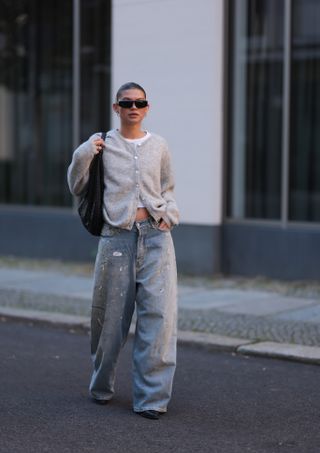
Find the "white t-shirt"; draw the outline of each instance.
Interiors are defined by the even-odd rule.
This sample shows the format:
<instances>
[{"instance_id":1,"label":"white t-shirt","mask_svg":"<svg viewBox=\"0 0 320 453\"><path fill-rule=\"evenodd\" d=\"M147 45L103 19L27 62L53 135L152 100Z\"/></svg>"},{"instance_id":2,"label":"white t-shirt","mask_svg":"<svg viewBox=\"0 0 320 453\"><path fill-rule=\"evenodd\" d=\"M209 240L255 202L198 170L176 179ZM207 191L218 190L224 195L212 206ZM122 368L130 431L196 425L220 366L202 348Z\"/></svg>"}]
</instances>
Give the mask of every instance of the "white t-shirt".
<instances>
[{"instance_id":1,"label":"white t-shirt","mask_svg":"<svg viewBox=\"0 0 320 453\"><path fill-rule=\"evenodd\" d=\"M122 138L126 141L130 143L136 144L137 145L144 142L145 140L149 138L151 134L147 131L143 131L145 132L145 135L142 137L136 139L132 139L124 138L122 135Z\"/></svg>"}]
</instances>

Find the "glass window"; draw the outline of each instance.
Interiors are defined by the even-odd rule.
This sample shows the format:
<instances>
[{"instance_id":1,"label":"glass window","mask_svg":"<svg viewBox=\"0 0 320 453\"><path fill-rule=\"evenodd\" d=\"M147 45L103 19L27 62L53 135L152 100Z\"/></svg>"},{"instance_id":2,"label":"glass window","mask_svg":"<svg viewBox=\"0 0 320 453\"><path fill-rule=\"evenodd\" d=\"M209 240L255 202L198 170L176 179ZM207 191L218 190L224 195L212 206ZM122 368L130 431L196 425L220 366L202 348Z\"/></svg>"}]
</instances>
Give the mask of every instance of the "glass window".
<instances>
[{"instance_id":1,"label":"glass window","mask_svg":"<svg viewBox=\"0 0 320 453\"><path fill-rule=\"evenodd\" d=\"M228 216L235 218L279 219L281 214L281 175L282 105L283 87L282 89L284 44L283 37L284 3L277 0L232 0L230 4L232 38L231 43L230 82L231 103L230 108L231 133L229 151L229 167Z\"/></svg>"},{"instance_id":2,"label":"glass window","mask_svg":"<svg viewBox=\"0 0 320 453\"><path fill-rule=\"evenodd\" d=\"M289 219L299 221L320 221L320 26L320 0L295 0L292 4L292 50L291 73L291 116L290 139L290 180L289 201Z\"/></svg>"},{"instance_id":3,"label":"glass window","mask_svg":"<svg viewBox=\"0 0 320 453\"><path fill-rule=\"evenodd\" d=\"M0 0L0 203L58 206L72 206L72 200L66 181L66 173L72 154L72 97L73 75L73 0L58 1L23 0L11 1ZM83 140L98 129L108 129L109 123L110 60L110 1L100 0L81 0L81 88L80 93L81 113L80 128Z\"/></svg>"},{"instance_id":4,"label":"glass window","mask_svg":"<svg viewBox=\"0 0 320 453\"><path fill-rule=\"evenodd\" d=\"M81 123L80 127L81 141L87 140L87 138L95 132L108 130L110 121L111 98L110 93L111 67L111 24L110 20L111 14L110 1L100 0L81 0L81 94L80 98L81 102Z\"/></svg>"},{"instance_id":5,"label":"glass window","mask_svg":"<svg viewBox=\"0 0 320 453\"><path fill-rule=\"evenodd\" d=\"M70 124L72 101L72 1L58 2L53 1L43 2L32 0L9 2L0 0L0 141L0 201L5 203L63 205L70 203L70 198L64 189L65 183L65 162L71 146Z\"/></svg>"}]
</instances>

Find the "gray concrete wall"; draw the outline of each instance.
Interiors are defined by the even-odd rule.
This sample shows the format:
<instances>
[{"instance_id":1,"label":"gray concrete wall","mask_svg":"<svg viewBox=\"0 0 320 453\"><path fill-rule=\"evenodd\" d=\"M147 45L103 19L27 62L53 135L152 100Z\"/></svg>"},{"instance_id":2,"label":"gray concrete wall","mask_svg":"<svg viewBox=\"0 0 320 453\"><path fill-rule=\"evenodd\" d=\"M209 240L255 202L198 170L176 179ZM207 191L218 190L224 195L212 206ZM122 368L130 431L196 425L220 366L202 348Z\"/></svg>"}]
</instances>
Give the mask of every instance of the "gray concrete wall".
<instances>
[{"instance_id":1,"label":"gray concrete wall","mask_svg":"<svg viewBox=\"0 0 320 453\"><path fill-rule=\"evenodd\" d=\"M222 263L222 269L225 274L248 276L266 276L272 278L289 280L300 279L316 280L320 278L320 227L289 227L284 229L279 226L226 224L223 228L222 243L223 254Z\"/></svg>"},{"instance_id":2,"label":"gray concrete wall","mask_svg":"<svg viewBox=\"0 0 320 453\"><path fill-rule=\"evenodd\" d=\"M98 239L90 235L83 227L77 214L70 209L23 207L2 205L0 209L0 254L36 258L58 259L72 261L83 261L94 260L97 248ZM220 238L219 233L220 229L209 226L201 226L181 225L173 230L173 237L175 244L179 272L198 275L210 275L219 271L220 265L219 250Z\"/></svg>"},{"instance_id":3,"label":"gray concrete wall","mask_svg":"<svg viewBox=\"0 0 320 453\"><path fill-rule=\"evenodd\" d=\"M315 227L291 227L284 229L279 226L232 224L226 224L222 227L212 226L183 224L173 230L173 237L175 245L179 272L194 275L212 275L222 272L228 275L259 276L289 280L296 279L320 279L320 229ZM9 255L36 258L47 258L74 261L83 261L94 260L97 248L98 239L88 234L82 226L77 214L70 209L23 207L2 205L0 209L0 255Z\"/></svg>"},{"instance_id":4,"label":"gray concrete wall","mask_svg":"<svg viewBox=\"0 0 320 453\"><path fill-rule=\"evenodd\" d=\"M173 238L175 245L177 258L178 270L181 273L193 275L206 275L211 276L216 273L219 273L221 268L220 259L221 231L221 226L190 225L182 224L173 230Z\"/></svg>"},{"instance_id":5,"label":"gray concrete wall","mask_svg":"<svg viewBox=\"0 0 320 453\"><path fill-rule=\"evenodd\" d=\"M86 232L82 226L78 217L71 209L37 208L32 207L2 206L0 209L0 255L6 255L21 256L33 258L48 258L75 261L86 261L94 259L97 247L98 240Z\"/></svg>"}]
</instances>

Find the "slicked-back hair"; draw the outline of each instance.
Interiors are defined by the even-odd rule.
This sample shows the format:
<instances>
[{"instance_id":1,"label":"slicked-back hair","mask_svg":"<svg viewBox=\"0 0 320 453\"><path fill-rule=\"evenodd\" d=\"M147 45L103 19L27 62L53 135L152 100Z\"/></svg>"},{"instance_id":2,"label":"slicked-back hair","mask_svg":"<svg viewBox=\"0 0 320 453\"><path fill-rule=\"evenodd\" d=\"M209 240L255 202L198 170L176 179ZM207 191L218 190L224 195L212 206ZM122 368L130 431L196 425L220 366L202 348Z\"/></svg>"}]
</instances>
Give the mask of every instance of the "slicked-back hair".
<instances>
[{"instance_id":1,"label":"slicked-back hair","mask_svg":"<svg viewBox=\"0 0 320 453\"><path fill-rule=\"evenodd\" d=\"M137 89L143 92L145 99L146 97L146 93L143 87L138 84L134 82L128 82L124 84L118 89L116 96L116 101L118 101L122 94L122 92L131 89Z\"/></svg>"}]
</instances>

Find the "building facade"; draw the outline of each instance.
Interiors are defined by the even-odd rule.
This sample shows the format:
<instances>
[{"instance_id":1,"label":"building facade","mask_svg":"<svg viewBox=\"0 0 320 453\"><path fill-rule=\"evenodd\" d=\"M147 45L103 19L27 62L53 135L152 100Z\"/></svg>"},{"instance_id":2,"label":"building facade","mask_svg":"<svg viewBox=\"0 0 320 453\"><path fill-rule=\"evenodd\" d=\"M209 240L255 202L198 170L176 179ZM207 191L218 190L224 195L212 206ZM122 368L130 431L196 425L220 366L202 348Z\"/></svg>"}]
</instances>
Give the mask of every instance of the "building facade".
<instances>
[{"instance_id":1,"label":"building facade","mask_svg":"<svg viewBox=\"0 0 320 453\"><path fill-rule=\"evenodd\" d=\"M145 127L164 136L170 144L176 178L176 194L181 213L181 225L173 231L179 270L184 273L210 275L219 273L289 279L317 279L320 275L320 92L320 2L316 0L115 0L67 0L63 2L31 0L8 2L0 1L0 254L85 260L94 258L97 242L82 229L66 184L66 171L74 148L94 132L116 127L117 119L112 115L111 104L117 88L126 81L136 81L145 87L152 106Z\"/></svg>"}]
</instances>

